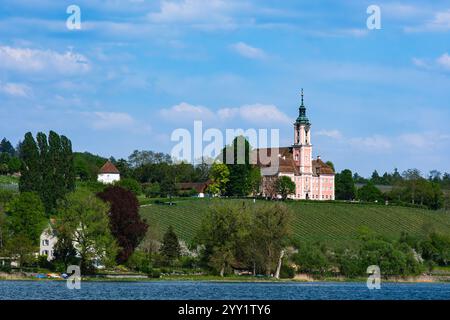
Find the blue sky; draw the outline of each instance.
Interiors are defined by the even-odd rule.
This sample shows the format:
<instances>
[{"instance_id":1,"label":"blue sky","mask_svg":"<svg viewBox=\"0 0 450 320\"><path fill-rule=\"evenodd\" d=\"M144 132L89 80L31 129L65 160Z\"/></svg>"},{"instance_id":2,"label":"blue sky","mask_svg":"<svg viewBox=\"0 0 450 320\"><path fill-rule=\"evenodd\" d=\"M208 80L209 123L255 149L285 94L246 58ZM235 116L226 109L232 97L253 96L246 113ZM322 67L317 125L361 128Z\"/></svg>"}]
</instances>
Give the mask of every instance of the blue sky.
<instances>
[{"instance_id":1,"label":"blue sky","mask_svg":"<svg viewBox=\"0 0 450 320\"><path fill-rule=\"evenodd\" d=\"M75 150L126 158L135 148L169 152L174 145L169 138L175 128L191 129L195 119L204 120L204 128L280 128L281 145L291 144L293 139L292 123L297 116L300 88L304 88L308 115L312 123L314 154L334 162L338 170L348 168L367 176L375 169L382 172L417 167L425 173L432 169L450 172L450 1L353 1L161 0L119 0L62 1L0 0L0 136L5 136L15 143L27 132L54 130L71 138ZM381 30L368 30L366 8L372 3L381 7ZM81 30L68 30L66 8L73 3L81 8Z\"/></svg>"}]
</instances>

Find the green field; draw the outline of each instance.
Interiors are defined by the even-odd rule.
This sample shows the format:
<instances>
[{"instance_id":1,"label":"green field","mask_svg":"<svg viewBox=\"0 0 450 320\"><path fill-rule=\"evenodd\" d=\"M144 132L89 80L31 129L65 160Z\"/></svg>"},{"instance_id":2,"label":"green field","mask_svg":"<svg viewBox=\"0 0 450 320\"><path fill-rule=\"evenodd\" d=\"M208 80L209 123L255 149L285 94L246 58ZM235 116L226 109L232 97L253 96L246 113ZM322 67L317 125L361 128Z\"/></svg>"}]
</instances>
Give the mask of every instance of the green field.
<instances>
[{"instance_id":1,"label":"green field","mask_svg":"<svg viewBox=\"0 0 450 320\"><path fill-rule=\"evenodd\" d=\"M412 235L424 234L432 230L442 233L450 233L450 212L433 211L403 207L378 205L336 203L304 202L287 202L292 209L294 217L292 223L293 236L299 240L310 241L319 241L334 245L343 245L352 243L356 238L361 227L365 226L390 239L398 239L401 232L405 231ZM189 242L195 235L198 228L210 205L218 200L198 199L180 201L174 206L152 204L141 208L141 214L151 224L155 224L164 232L169 225L173 226L179 237ZM244 201L242 200L226 200L230 201Z\"/></svg>"}]
</instances>

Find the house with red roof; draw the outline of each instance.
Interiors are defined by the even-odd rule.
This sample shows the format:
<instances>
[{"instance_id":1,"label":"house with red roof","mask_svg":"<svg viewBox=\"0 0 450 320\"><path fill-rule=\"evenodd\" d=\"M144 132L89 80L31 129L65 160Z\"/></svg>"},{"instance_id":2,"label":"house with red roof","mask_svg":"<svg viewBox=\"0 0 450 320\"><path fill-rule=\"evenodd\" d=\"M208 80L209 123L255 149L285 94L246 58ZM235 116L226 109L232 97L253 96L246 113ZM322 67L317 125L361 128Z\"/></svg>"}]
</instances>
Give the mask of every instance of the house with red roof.
<instances>
[{"instance_id":1,"label":"house with red roof","mask_svg":"<svg viewBox=\"0 0 450 320\"><path fill-rule=\"evenodd\" d=\"M97 181L106 184L111 184L117 181L120 181L120 173L116 166L110 161L108 160L101 168L99 171Z\"/></svg>"}]
</instances>

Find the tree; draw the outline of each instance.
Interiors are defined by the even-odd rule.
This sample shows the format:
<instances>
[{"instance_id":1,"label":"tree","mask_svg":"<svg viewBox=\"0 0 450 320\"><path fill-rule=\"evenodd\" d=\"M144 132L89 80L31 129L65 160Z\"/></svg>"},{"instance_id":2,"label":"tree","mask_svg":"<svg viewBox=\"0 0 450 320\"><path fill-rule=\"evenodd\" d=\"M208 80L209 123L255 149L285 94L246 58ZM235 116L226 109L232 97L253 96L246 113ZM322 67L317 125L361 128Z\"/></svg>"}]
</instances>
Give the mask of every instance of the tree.
<instances>
[{"instance_id":1,"label":"tree","mask_svg":"<svg viewBox=\"0 0 450 320\"><path fill-rule=\"evenodd\" d=\"M249 174L249 180L250 190L253 196L257 196L260 192L262 177L260 168L257 166L252 166L252 167Z\"/></svg>"},{"instance_id":2,"label":"tree","mask_svg":"<svg viewBox=\"0 0 450 320\"><path fill-rule=\"evenodd\" d=\"M109 206L94 195L85 191L77 191L67 195L65 199L61 201L58 211L61 214L57 221L56 226L56 230L63 230L72 242L80 257L80 265L82 272L87 272L92 271L93 264L100 263L108 265L113 261L116 256L117 250L117 245L110 231L108 214L109 210Z\"/></svg>"},{"instance_id":3,"label":"tree","mask_svg":"<svg viewBox=\"0 0 450 320\"><path fill-rule=\"evenodd\" d=\"M36 246L30 238L24 234L18 234L11 236L8 240L5 245L5 252L9 255L15 257L18 263L18 267L21 268L25 264L33 262L34 258L34 254L36 251Z\"/></svg>"},{"instance_id":4,"label":"tree","mask_svg":"<svg viewBox=\"0 0 450 320\"><path fill-rule=\"evenodd\" d=\"M27 192L23 192L6 205L6 211L8 229L12 237L19 237L28 239L32 245L38 245L41 233L45 227L46 221L44 207L39 197L35 193Z\"/></svg>"},{"instance_id":5,"label":"tree","mask_svg":"<svg viewBox=\"0 0 450 320\"><path fill-rule=\"evenodd\" d=\"M230 173L229 180L227 184L226 191L227 195L234 196L246 196L251 192L250 175L252 167L250 163L250 156L251 146L245 137L239 136L234 139L232 144L223 148L221 161L227 165Z\"/></svg>"},{"instance_id":6,"label":"tree","mask_svg":"<svg viewBox=\"0 0 450 320\"><path fill-rule=\"evenodd\" d=\"M322 247L321 249L318 245L314 245L307 243L302 243L298 245L298 252L292 256L292 260L296 263L298 267L300 272L311 274L318 274L323 275L329 268L330 264L327 256Z\"/></svg>"},{"instance_id":7,"label":"tree","mask_svg":"<svg viewBox=\"0 0 450 320\"><path fill-rule=\"evenodd\" d=\"M31 133L27 133L24 140L20 148L20 155L22 162L21 177L19 181L19 188L21 192L36 192L40 197L44 204L47 213L53 212L57 205L57 201L64 198L65 194L75 189L75 172L71 144L70 140L63 136L61 137L53 131L50 131L48 138L44 133L39 132L37 135L37 144Z\"/></svg>"},{"instance_id":8,"label":"tree","mask_svg":"<svg viewBox=\"0 0 450 320\"><path fill-rule=\"evenodd\" d=\"M334 162L328 161L326 163L333 171L334 173L335 171L335 167L333 163Z\"/></svg>"},{"instance_id":9,"label":"tree","mask_svg":"<svg viewBox=\"0 0 450 320\"><path fill-rule=\"evenodd\" d=\"M7 164L8 168L8 172L9 174L13 174L19 172L21 167L21 162L19 158L15 157L11 157Z\"/></svg>"},{"instance_id":10,"label":"tree","mask_svg":"<svg viewBox=\"0 0 450 320\"><path fill-rule=\"evenodd\" d=\"M284 247L286 246L290 231L291 212L284 204L276 203L255 208L252 224L251 238L257 239L255 250L262 260L262 266L266 274L269 275L273 272Z\"/></svg>"},{"instance_id":11,"label":"tree","mask_svg":"<svg viewBox=\"0 0 450 320\"><path fill-rule=\"evenodd\" d=\"M163 256L169 264L172 264L174 260L178 259L180 256L180 247L179 243L178 238L173 229L170 225L168 229L166 232L163 237L163 242L160 251Z\"/></svg>"},{"instance_id":12,"label":"tree","mask_svg":"<svg viewBox=\"0 0 450 320\"><path fill-rule=\"evenodd\" d=\"M209 178L212 180L208 187L207 192L216 195L223 195L226 191L226 187L229 180L230 172L227 165L219 162L213 163L209 172Z\"/></svg>"},{"instance_id":13,"label":"tree","mask_svg":"<svg viewBox=\"0 0 450 320\"><path fill-rule=\"evenodd\" d=\"M63 177L65 193L69 192L73 192L75 189L75 178L76 174L75 172L74 157L72 149L72 143L64 134L61 138L61 152L60 159L61 163L60 170Z\"/></svg>"},{"instance_id":14,"label":"tree","mask_svg":"<svg viewBox=\"0 0 450 320\"><path fill-rule=\"evenodd\" d=\"M380 177L376 169L375 171L374 169L374 173L373 171L371 178L372 183L376 184L380 184Z\"/></svg>"},{"instance_id":15,"label":"tree","mask_svg":"<svg viewBox=\"0 0 450 320\"><path fill-rule=\"evenodd\" d=\"M157 197L161 194L161 190L160 186L158 182L155 182L146 187L145 186L144 192L146 197L151 198Z\"/></svg>"},{"instance_id":16,"label":"tree","mask_svg":"<svg viewBox=\"0 0 450 320\"><path fill-rule=\"evenodd\" d=\"M72 237L64 232L58 232L58 239L55 245L53 254L54 258L53 262L60 263L64 266L64 272L69 265L73 265L78 264L77 252L72 242Z\"/></svg>"},{"instance_id":17,"label":"tree","mask_svg":"<svg viewBox=\"0 0 450 320\"><path fill-rule=\"evenodd\" d=\"M336 198L340 200L352 200L354 199L356 194L356 190L353 179L352 173L349 169L345 169L340 173L336 175L335 180L336 180L335 184L335 188Z\"/></svg>"},{"instance_id":18,"label":"tree","mask_svg":"<svg viewBox=\"0 0 450 320\"><path fill-rule=\"evenodd\" d=\"M125 189L132 192L135 196L142 194L142 187L139 182L134 179L130 178L123 178L114 184Z\"/></svg>"},{"instance_id":19,"label":"tree","mask_svg":"<svg viewBox=\"0 0 450 320\"><path fill-rule=\"evenodd\" d=\"M222 201L211 207L207 215L202 221L201 226L196 238L197 242L205 247L202 253L202 260L211 268L222 276L229 271L231 266L236 262L236 258L240 249L245 247L249 234L251 219L250 213L248 207L244 204L240 204Z\"/></svg>"},{"instance_id":20,"label":"tree","mask_svg":"<svg viewBox=\"0 0 450 320\"><path fill-rule=\"evenodd\" d=\"M21 176L19 182L19 188L20 192L34 192L39 193L41 189L42 180L42 176L40 172L39 153L37 145L35 140L30 132L25 134L24 142L23 140L20 150L20 156L22 161Z\"/></svg>"},{"instance_id":21,"label":"tree","mask_svg":"<svg viewBox=\"0 0 450 320\"><path fill-rule=\"evenodd\" d=\"M4 153L8 154L12 157L14 157L16 153L15 149L14 148L10 142L5 138L3 138L0 143L0 153Z\"/></svg>"},{"instance_id":22,"label":"tree","mask_svg":"<svg viewBox=\"0 0 450 320\"><path fill-rule=\"evenodd\" d=\"M120 250L117 256L116 261L121 264L127 261L146 234L148 226L145 220L142 220L139 214L139 204L135 194L128 190L117 186L112 186L97 195L98 197L110 205L110 211L109 216L111 232L120 247Z\"/></svg>"},{"instance_id":23,"label":"tree","mask_svg":"<svg viewBox=\"0 0 450 320\"><path fill-rule=\"evenodd\" d=\"M295 194L295 190L296 188L295 184L289 177L285 176L281 176L276 180L276 184L275 187L277 191L277 193L281 196L283 200L286 200L289 195L294 194Z\"/></svg>"},{"instance_id":24,"label":"tree","mask_svg":"<svg viewBox=\"0 0 450 320\"><path fill-rule=\"evenodd\" d=\"M359 200L370 202L381 201L383 200L383 193L376 187L372 181L369 181L368 183L357 191L357 195Z\"/></svg>"}]
</instances>

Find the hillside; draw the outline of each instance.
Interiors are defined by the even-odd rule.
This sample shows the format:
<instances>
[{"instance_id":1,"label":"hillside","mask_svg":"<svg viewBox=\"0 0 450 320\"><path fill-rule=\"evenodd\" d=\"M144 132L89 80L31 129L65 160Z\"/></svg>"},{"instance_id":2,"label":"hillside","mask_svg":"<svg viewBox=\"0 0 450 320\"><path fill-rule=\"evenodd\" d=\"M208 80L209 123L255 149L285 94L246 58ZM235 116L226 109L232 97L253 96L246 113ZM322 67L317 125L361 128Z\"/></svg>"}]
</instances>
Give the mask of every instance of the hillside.
<instances>
[{"instance_id":1,"label":"hillside","mask_svg":"<svg viewBox=\"0 0 450 320\"><path fill-rule=\"evenodd\" d=\"M359 227L365 226L391 239L397 239L403 230L412 235L424 234L430 230L450 233L450 214L448 213L401 207L392 206L334 203L288 202L294 214L292 225L294 237L301 240L310 241L322 241L332 245L340 245L349 244L357 237ZM217 200L197 199L179 201L176 206L158 205L154 204L141 208L141 215L150 222L157 225L164 232L169 225L173 226L179 237L188 241L192 240L201 222L207 211L208 206ZM241 200L227 200L231 201L243 201Z\"/></svg>"}]
</instances>

